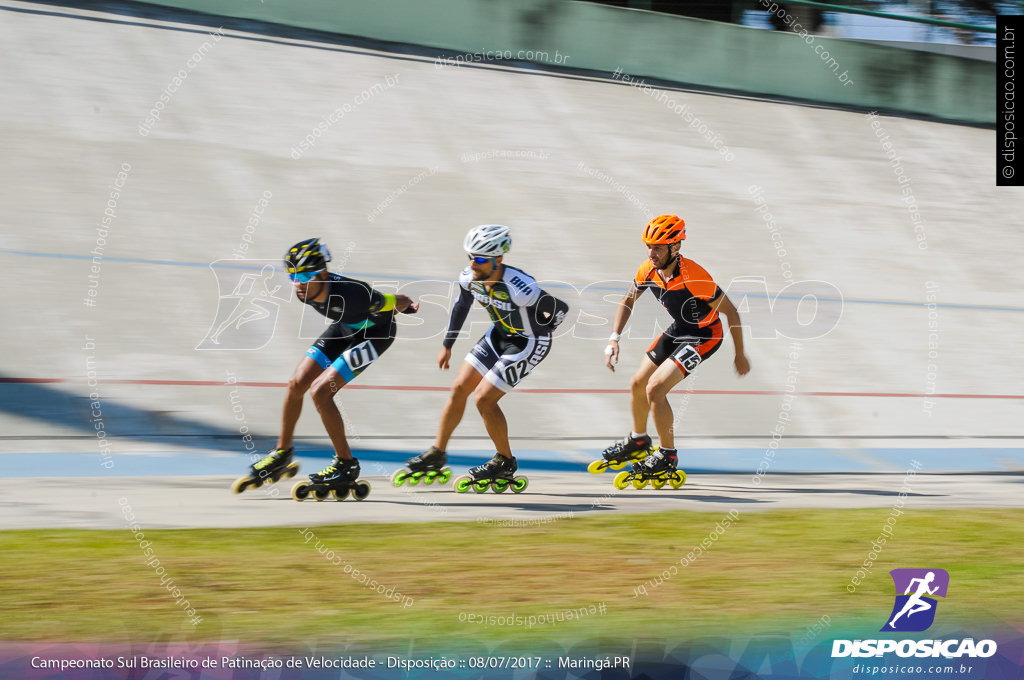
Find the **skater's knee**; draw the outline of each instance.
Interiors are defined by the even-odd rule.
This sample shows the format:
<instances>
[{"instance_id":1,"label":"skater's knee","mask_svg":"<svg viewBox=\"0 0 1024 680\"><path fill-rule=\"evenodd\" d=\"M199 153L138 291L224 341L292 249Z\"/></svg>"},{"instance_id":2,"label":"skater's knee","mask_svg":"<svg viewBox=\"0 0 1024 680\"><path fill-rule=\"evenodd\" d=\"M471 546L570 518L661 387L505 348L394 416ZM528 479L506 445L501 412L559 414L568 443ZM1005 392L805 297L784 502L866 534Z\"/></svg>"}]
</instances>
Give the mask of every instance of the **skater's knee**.
<instances>
[{"instance_id":1,"label":"skater's knee","mask_svg":"<svg viewBox=\"0 0 1024 680\"><path fill-rule=\"evenodd\" d=\"M672 386L657 380L650 380L646 386L646 394L649 402L665 399Z\"/></svg>"},{"instance_id":2,"label":"skater's knee","mask_svg":"<svg viewBox=\"0 0 1024 680\"><path fill-rule=\"evenodd\" d=\"M474 391L475 386L468 381L457 380L452 387L452 397L459 400L466 401Z\"/></svg>"},{"instance_id":3,"label":"skater's knee","mask_svg":"<svg viewBox=\"0 0 1024 680\"><path fill-rule=\"evenodd\" d=\"M317 380L309 390L311 398L318 407L325 404L332 403L334 394L340 386L332 383L330 380Z\"/></svg>"},{"instance_id":4,"label":"skater's knee","mask_svg":"<svg viewBox=\"0 0 1024 680\"><path fill-rule=\"evenodd\" d=\"M647 390L649 383L649 376L636 374L632 377L630 385L632 391L642 393Z\"/></svg>"}]
</instances>

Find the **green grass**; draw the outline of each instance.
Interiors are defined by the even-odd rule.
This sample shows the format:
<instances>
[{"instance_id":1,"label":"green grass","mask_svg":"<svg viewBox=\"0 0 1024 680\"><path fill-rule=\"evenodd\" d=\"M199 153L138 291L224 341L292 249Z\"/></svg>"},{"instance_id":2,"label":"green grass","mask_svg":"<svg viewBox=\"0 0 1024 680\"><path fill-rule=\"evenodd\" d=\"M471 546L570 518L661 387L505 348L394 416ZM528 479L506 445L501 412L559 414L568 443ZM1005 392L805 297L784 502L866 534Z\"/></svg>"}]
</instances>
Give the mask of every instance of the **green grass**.
<instances>
[{"instance_id":1,"label":"green grass","mask_svg":"<svg viewBox=\"0 0 1024 680\"><path fill-rule=\"evenodd\" d=\"M998 616L1006 623L1024 623L1024 585L1018 577L1024 568L1024 510L915 511L903 515L863 584L852 594L845 589L879 534L889 509L744 512L708 551L657 587L646 582L675 564L703 540L726 514L683 512L568 519L523 529L460 523L337 525L313 528L317 538L306 543L298 528L145 531L158 560L203 620L195 629L144 557L130 531L37 530L0 532L0 578L5 590L0 640L119 641L182 634L205 640L237 639L273 645L302 643L311 639L377 642L414 638L430 643L469 637L524 643L606 636L663 637L800 633L827 614L832 620L831 635L859 629L877 631L893 603L890 568L941 567L951 573L949 596L941 605L940 620L944 626L990 622ZM498 627L460 622L460 614L535 616L602 603L606 612L552 625ZM316 539L351 565L414 600L407 608L366 588L315 550ZM635 597L634 587L646 583L648 595Z\"/></svg>"}]
</instances>

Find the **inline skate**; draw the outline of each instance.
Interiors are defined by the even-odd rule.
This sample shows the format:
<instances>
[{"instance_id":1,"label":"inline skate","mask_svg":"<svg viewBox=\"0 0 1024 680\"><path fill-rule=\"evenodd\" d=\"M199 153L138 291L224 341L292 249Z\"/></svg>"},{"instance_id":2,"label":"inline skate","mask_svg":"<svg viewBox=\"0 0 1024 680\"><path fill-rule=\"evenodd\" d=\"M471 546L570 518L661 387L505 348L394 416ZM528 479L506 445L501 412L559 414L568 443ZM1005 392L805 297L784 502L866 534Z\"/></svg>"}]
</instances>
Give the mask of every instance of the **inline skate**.
<instances>
[{"instance_id":1,"label":"inline skate","mask_svg":"<svg viewBox=\"0 0 1024 680\"><path fill-rule=\"evenodd\" d=\"M686 479L685 472L677 469L677 458L675 454L668 454L656 448L644 461L634 463L631 470L620 472L615 478L613 483L616 489L622 490L631 485L636 489L642 489L649 483L653 489L661 489L667 484L676 489L682 487Z\"/></svg>"},{"instance_id":2,"label":"inline skate","mask_svg":"<svg viewBox=\"0 0 1024 680\"><path fill-rule=\"evenodd\" d=\"M355 499L361 501L369 496L371 489L370 482L363 480L357 480L360 472L359 461L353 458L348 460L335 458L326 468L318 473L310 474L308 482L299 482L292 489L292 498L297 501L303 501L311 496L320 502L331 496L338 501L344 500L348 495L350 491Z\"/></svg>"},{"instance_id":3,"label":"inline skate","mask_svg":"<svg viewBox=\"0 0 1024 680\"><path fill-rule=\"evenodd\" d=\"M496 453L494 457L482 465L470 468L469 474L460 476L455 479L454 488L457 493L465 493L471 489L477 493L485 493L490 487L497 493L502 493L510 488L515 493L522 493L527 487L529 482L526 477L514 476L518 468L515 457L507 458Z\"/></svg>"},{"instance_id":4,"label":"inline skate","mask_svg":"<svg viewBox=\"0 0 1024 680\"><path fill-rule=\"evenodd\" d=\"M299 463L293 462L294 446L287 449L275 449L257 462L250 466L250 474L236 480L232 485L232 491L239 495L249 487L258 488L264 484L276 483L283 477L293 478L299 470Z\"/></svg>"},{"instance_id":5,"label":"inline skate","mask_svg":"<svg viewBox=\"0 0 1024 680\"><path fill-rule=\"evenodd\" d=\"M399 487L407 483L411 486L416 485L421 481L425 484L431 484L436 481L440 484L446 483L451 477L451 469L446 466L447 457L445 452L431 446L427 451L409 459L405 464L407 468L396 470L391 477L391 481L394 486Z\"/></svg>"},{"instance_id":6,"label":"inline skate","mask_svg":"<svg viewBox=\"0 0 1024 680\"><path fill-rule=\"evenodd\" d=\"M588 466L588 472L595 474L602 474L606 469L621 470L629 463L643 461L654 450L651 439L647 434L637 438L628 435L607 448L602 453L602 459L591 462Z\"/></svg>"}]
</instances>

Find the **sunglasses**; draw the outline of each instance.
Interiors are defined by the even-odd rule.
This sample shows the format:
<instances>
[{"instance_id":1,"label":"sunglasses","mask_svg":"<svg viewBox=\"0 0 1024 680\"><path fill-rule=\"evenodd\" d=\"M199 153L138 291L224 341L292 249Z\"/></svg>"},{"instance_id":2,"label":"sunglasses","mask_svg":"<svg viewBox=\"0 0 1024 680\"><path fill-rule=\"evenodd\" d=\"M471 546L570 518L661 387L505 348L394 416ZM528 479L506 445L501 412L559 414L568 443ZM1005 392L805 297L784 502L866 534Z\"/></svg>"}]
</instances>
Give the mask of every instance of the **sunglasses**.
<instances>
[{"instance_id":1,"label":"sunglasses","mask_svg":"<svg viewBox=\"0 0 1024 680\"><path fill-rule=\"evenodd\" d=\"M468 259L479 265L485 264L493 259L491 257L487 257L468 255Z\"/></svg>"},{"instance_id":2,"label":"sunglasses","mask_svg":"<svg viewBox=\"0 0 1024 680\"><path fill-rule=\"evenodd\" d=\"M288 273L288 277L292 282L307 283L323 270L320 270L315 272L302 272Z\"/></svg>"}]
</instances>

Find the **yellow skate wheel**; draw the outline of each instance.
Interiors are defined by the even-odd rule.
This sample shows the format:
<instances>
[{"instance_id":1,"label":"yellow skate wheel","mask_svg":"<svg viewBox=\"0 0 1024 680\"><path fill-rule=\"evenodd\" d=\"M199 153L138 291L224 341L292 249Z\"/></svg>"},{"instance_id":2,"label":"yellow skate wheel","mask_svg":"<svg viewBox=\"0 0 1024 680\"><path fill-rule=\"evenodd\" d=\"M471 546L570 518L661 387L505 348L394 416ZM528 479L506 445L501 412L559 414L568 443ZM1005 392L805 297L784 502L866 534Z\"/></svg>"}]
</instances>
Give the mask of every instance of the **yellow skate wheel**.
<instances>
[{"instance_id":1,"label":"yellow skate wheel","mask_svg":"<svg viewBox=\"0 0 1024 680\"><path fill-rule=\"evenodd\" d=\"M629 479L631 472L627 471L623 471L616 475L613 481L614 487L619 490L625 490L629 484L630 480Z\"/></svg>"},{"instance_id":2,"label":"yellow skate wheel","mask_svg":"<svg viewBox=\"0 0 1024 680\"><path fill-rule=\"evenodd\" d=\"M301 502L310 496L310 485L306 482L298 482L292 489L291 495L293 499Z\"/></svg>"},{"instance_id":3,"label":"yellow skate wheel","mask_svg":"<svg viewBox=\"0 0 1024 680\"><path fill-rule=\"evenodd\" d=\"M246 490L250 486L251 482L249 477L241 477L233 483L231 488L232 492L236 494L240 494Z\"/></svg>"},{"instance_id":4,"label":"yellow skate wheel","mask_svg":"<svg viewBox=\"0 0 1024 680\"><path fill-rule=\"evenodd\" d=\"M285 474L288 478L292 478L296 475L299 470L299 464L292 462L286 469Z\"/></svg>"},{"instance_id":5,"label":"yellow skate wheel","mask_svg":"<svg viewBox=\"0 0 1024 680\"><path fill-rule=\"evenodd\" d=\"M629 461L620 461L622 462L612 463L607 466L614 470L621 470L626 467L629 463Z\"/></svg>"},{"instance_id":6,"label":"yellow skate wheel","mask_svg":"<svg viewBox=\"0 0 1024 680\"><path fill-rule=\"evenodd\" d=\"M664 487L668 482L668 478L662 477L658 477L660 478L652 479L650 483L653 489L660 489Z\"/></svg>"},{"instance_id":7,"label":"yellow skate wheel","mask_svg":"<svg viewBox=\"0 0 1024 680\"><path fill-rule=\"evenodd\" d=\"M588 472L592 474L600 474L604 472L610 466L603 460L597 460L590 463L587 468Z\"/></svg>"},{"instance_id":8,"label":"yellow skate wheel","mask_svg":"<svg viewBox=\"0 0 1024 680\"><path fill-rule=\"evenodd\" d=\"M673 489L677 489L681 487L685 484L686 477L686 473L680 470L676 470L673 474L669 481L670 484Z\"/></svg>"},{"instance_id":9,"label":"yellow skate wheel","mask_svg":"<svg viewBox=\"0 0 1024 680\"><path fill-rule=\"evenodd\" d=\"M638 477L638 478L633 479L632 484L635 489L642 489L647 486L649 480L643 479Z\"/></svg>"}]
</instances>

